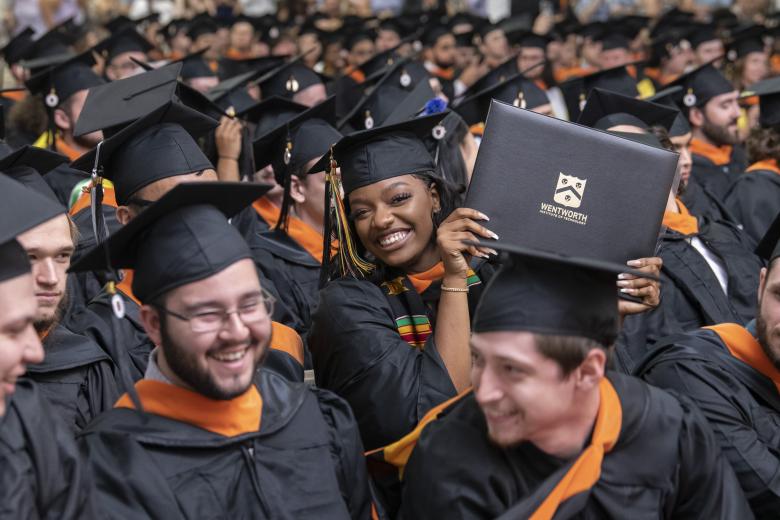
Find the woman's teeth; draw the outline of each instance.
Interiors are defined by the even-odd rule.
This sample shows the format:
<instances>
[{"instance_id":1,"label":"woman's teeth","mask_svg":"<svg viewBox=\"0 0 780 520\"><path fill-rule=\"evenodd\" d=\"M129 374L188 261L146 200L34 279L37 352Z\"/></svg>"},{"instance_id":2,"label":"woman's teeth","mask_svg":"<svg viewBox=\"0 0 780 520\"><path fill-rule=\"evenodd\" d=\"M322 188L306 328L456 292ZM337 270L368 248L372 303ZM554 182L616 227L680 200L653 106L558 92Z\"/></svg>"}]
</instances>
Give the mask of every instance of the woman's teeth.
<instances>
[{"instance_id":1,"label":"woman's teeth","mask_svg":"<svg viewBox=\"0 0 780 520\"><path fill-rule=\"evenodd\" d=\"M391 245L399 241L404 239L407 235L409 231L399 231L386 236L379 239L380 245L384 247Z\"/></svg>"}]
</instances>

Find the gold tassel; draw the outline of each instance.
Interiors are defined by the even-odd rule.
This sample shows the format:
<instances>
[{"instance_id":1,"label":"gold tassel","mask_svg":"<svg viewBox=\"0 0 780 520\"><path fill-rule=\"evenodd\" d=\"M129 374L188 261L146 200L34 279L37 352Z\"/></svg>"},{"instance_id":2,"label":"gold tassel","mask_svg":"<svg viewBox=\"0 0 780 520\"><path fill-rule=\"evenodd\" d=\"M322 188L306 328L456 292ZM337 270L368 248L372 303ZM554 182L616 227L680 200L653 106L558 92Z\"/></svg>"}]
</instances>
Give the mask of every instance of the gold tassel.
<instances>
[{"instance_id":1,"label":"gold tassel","mask_svg":"<svg viewBox=\"0 0 780 520\"><path fill-rule=\"evenodd\" d=\"M349 275L364 277L372 272L375 266L361 258L357 252L354 240L351 234L344 204L341 197L342 187L340 179L336 174L337 163L334 158L332 146L330 152L330 162L327 174L327 179L331 185L331 203L335 210L335 227L338 243L338 253L342 276Z\"/></svg>"}]
</instances>

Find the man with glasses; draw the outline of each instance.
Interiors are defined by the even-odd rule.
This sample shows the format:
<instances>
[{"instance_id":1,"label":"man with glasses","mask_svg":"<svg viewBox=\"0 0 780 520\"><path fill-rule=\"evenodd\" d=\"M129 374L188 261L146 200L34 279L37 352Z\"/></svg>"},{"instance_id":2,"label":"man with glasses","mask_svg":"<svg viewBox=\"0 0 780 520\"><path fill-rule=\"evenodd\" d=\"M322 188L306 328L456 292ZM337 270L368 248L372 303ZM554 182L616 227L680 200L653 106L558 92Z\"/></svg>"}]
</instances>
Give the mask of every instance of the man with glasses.
<instances>
[{"instance_id":1,"label":"man with glasses","mask_svg":"<svg viewBox=\"0 0 780 520\"><path fill-rule=\"evenodd\" d=\"M92 422L79 438L99 489L97 501L104 515L119 518L145 517L156 518L370 518L367 476L357 426L348 405L330 393L291 383L261 366L269 351L273 300L262 289L248 245L226 219L262 195L262 186L216 183L212 186L196 183L177 186L73 267L78 270L104 269L107 257L112 268L134 268L133 292L141 303L140 319L154 345L144 377L134 385L135 395L124 395L113 409Z\"/></svg>"}]
</instances>

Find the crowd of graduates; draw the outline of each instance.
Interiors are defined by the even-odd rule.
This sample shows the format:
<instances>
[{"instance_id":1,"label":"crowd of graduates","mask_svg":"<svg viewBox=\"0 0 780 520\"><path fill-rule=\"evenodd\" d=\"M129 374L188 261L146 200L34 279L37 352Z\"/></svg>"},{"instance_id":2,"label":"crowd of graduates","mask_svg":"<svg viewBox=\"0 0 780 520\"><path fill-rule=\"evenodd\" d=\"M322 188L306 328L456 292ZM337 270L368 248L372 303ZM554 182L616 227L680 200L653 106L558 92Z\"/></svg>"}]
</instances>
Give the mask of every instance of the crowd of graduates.
<instances>
[{"instance_id":1,"label":"crowd of graduates","mask_svg":"<svg viewBox=\"0 0 780 520\"><path fill-rule=\"evenodd\" d=\"M511 18L494 23L473 14L434 9L386 18L318 15L291 18L199 15L186 19L116 17L102 24L63 22L42 35L22 27L0 51L13 84L0 93L0 518L539 519L590 518L777 518L780 510L780 42L780 16L746 21L725 8L703 16L672 8L655 18L627 15L583 24L565 4L532 22Z\"/></svg>"}]
</instances>

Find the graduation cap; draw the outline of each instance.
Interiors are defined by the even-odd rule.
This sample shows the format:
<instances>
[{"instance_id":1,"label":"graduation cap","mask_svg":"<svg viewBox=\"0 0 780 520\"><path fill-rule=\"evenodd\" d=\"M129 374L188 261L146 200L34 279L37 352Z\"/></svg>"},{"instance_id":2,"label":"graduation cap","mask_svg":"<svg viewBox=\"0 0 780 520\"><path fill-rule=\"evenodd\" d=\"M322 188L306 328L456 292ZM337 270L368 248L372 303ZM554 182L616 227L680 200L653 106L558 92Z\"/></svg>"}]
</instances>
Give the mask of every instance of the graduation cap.
<instances>
[{"instance_id":1,"label":"graduation cap","mask_svg":"<svg viewBox=\"0 0 780 520\"><path fill-rule=\"evenodd\" d=\"M780 256L780 212L778 214L760 241L754 252L761 258L767 261L767 265L771 263Z\"/></svg>"},{"instance_id":2,"label":"graduation cap","mask_svg":"<svg viewBox=\"0 0 780 520\"><path fill-rule=\"evenodd\" d=\"M12 65L23 59L29 51L34 41L33 37L35 33L30 27L26 27L16 35L8 41L4 47L0 49L0 53L7 64Z\"/></svg>"},{"instance_id":3,"label":"graduation cap","mask_svg":"<svg viewBox=\"0 0 780 520\"><path fill-rule=\"evenodd\" d=\"M94 149L74 161L72 167L85 171L104 171L103 176L113 182L117 202L121 205L126 204L131 196L146 185L161 179L215 168L198 146L195 139L218 126L218 122L196 111L178 103L167 102L104 140Z\"/></svg>"},{"instance_id":4,"label":"graduation cap","mask_svg":"<svg viewBox=\"0 0 780 520\"><path fill-rule=\"evenodd\" d=\"M754 53L764 53L766 49L765 43L763 38L767 31L763 26L754 25L732 34L732 39L728 42L726 56L728 60L732 62L745 57L749 54Z\"/></svg>"},{"instance_id":5,"label":"graduation cap","mask_svg":"<svg viewBox=\"0 0 780 520\"><path fill-rule=\"evenodd\" d=\"M524 30L512 31L507 33L507 38L512 45L522 48L539 48L544 50L552 40L551 36L537 34L532 31Z\"/></svg>"},{"instance_id":6,"label":"graduation cap","mask_svg":"<svg viewBox=\"0 0 780 520\"><path fill-rule=\"evenodd\" d=\"M383 121L384 126L392 125L406 121L422 114L427 115L437 112L443 111L447 109L447 103L435 95L430 85L426 80L418 83L415 87L396 107Z\"/></svg>"},{"instance_id":7,"label":"graduation cap","mask_svg":"<svg viewBox=\"0 0 780 520\"><path fill-rule=\"evenodd\" d=\"M287 56L265 56L238 60L225 57L221 58L218 65L217 76L223 81L233 77L253 71L266 71L279 66L284 62Z\"/></svg>"},{"instance_id":8,"label":"graduation cap","mask_svg":"<svg viewBox=\"0 0 780 520\"><path fill-rule=\"evenodd\" d=\"M95 86L90 89L74 129L74 135L79 136L100 130L104 130L104 136L109 137L118 129L144 116L163 105L175 99L177 83L183 64L175 63L137 75Z\"/></svg>"},{"instance_id":9,"label":"graduation cap","mask_svg":"<svg viewBox=\"0 0 780 520\"><path fill-rule=\"evenodd\" d=\"M40 194L45 196L54 202L61 205L59 200L53 190L38 171L32 167L19 165L11 168L4 168L1 170L3 174L15 180L26 187ZM61 211L65 212L64 205ZM68 162L65 157L63 162Z\"/></svg>"},{"instance_id":10,"label":"graduation cap","mask_svg":"<svg viewBox=\"0 0 780 520\"><path fill-rule=\"evenodd\" d=\"M516 73L503 81L471 96L464 99L453 108L461 115L468 125L484 122L492 99L496 99L520 108L532 109L551 103L546 93L532 80L527 78L522 73Z\"/></svg>"},{"instance_id":11,"label":"graduation cap","mask_svg":"<svg viewBox=\"0 0 780 520\"><path fill-rule=\"evenodd\" d=\"M202 35L209 34L213 34L217 32L219 28L217 24L208 14L204 13L204 14L197 16L190 22L187 35L193 42Z\"/></svg>"},{"instance_id":12,"label":"graduation cap","mask_svg":"<svg viewBox=\"0 0 780 520\"><path fill-rule=\"evenodd\" d=\"M607 130L612 127L623 125L636 126L648 132L652 126L662 126L668 131L672 128L679 111L657 103L642 100L597 88L593 88L588 98L584 108L577 121L580 124L601 130Z\"/></svg>"},{"instance_id":13,"label":"graduation cap","mask_svg":"<svg viewBox=\"0 0 780 520\"><path fill-rule=\"evenodd\" d=\"M39 193L26 187L10 177L5 175L0 175L0 281L5 281L25 274L30 271L30 265L26 251L16 242L15 237L55 217L64 213L64 208L59 204Z\"/></svg>"},{"instance_id":14,"label":"graduation cap","mask_svg":"<svg viewBox=\"0 0 780 520\"><path fill-rule=\"evenodd\" d=\"M759 96L759 123L761 127L766 128L777 127L780 123L780 77L775 77L763 80L751 86L750 89L740 94L743 98L755 96Z\"/></svg>"},{"instance_id":15,"label":"graduation cap","mask_svg":"<svg viewBox=\"0 0 780 520\"><path fill-rule=\"evenodd\" d=\"M134 29L136 25L135 22L128 17L122 14L116 16L104 24L104 26L111 34L115 34L128 27L130 27Z\"/></svg>"},{"instance_id":16,"label":"graduation cap","mask_svg":"<svg viewBox=\"0 0 780 520\"><path fill-rule=\"evenodd\" d=\"M688 39L692 31L687 27L677 27L671 28L655 36L651 42L651 56L648 64L654 66L658 66L663 58L668 58L675 48L690 48L691 45Z\"/></svg>"},{"instance_id":17,"label":"graduation cap","mask_svg":"<svg viewBox=\"0 0 780 520\"><path fill-rule=\"evenodd\" d=\"M181 79L185 80L202 77L216 77L217 75L211 68L202 56L209 49L206 48L196 52L191 53L177 61L183 64L180 74Z\"/></svg>"},{"instance_id":18,"label":"graduation cap","mask_svg":"<svg viewBox=\"0 0 780 520\"><path fill-rule=\"evenodd\" d=\"M703 107L710 100L716 96L732 92L736 89L710 62L682 75L664 87L679 86L683 88L684 93L682 97L681 109L687 114L688 110L693 107Z\"/></svg>"},{"instance_id":19,"label":"graduation cap","mask_svg":"<svg viewBox=\"0 0 780 520\"><path fill-rule=\"evenodd\" d=\"M242 235L226 220L269 191L270 185L239 182L210 182L206 183L184 183L177 186L102 243L87 253L70 268L70 272L80 272L124 268L135 268L132 291L142 302L150 303L160 296L178 287L204 279L218 273L242 259L251 258L251 252Z\"/></svg>"},{"instance_id":20,"label":"graduation cap","mask_svg":"<svg viewBox=\"0 0 780 520\"><path fill-rule=\"evenodd\" d=\"M520 72L517 67L517 53L513 53L510 57L481 77L476 80L471 86L464 91L462 98L470 97L477 93L482 91L496 84L504 81L508 78Z\"/></svg>"},{"instance_id":21,"label":"graduation cap","mask_svg":"<svg viewBox=\"0 0 780 520\"><path fill-rule=\"evenodd\" d=\"M254 139L258 139L289 120L307 110L309 107L278 96L273 96L256 103L252 106L236 114L236 117L254 124L255 126ZM262 162L262 158L256 157L256 163ZM269 161L264 164L269 164Z\"/></svg>"},{"instance_id":22,"label":"graduation cap","mask_svg":"<svg viewBox=\"0 0 780 520\"><path fill-rule=\"evenodd\" d=\"M53 109L59 106L77 92L91 88L106 83L91 69L95 62L91 51L86 51L31 77L26 83L27 88L33 93L42 95L47 108Z\"/></svg>"},{"instance_id":23,"label":"graduation cap","mask_svg":"<svg viewBox=\"0 0 780 520\"><path fill-rule=\"evenodd\" d=\"M285 189L277 228L285 228L288 221L287 217L292 200L290 193L291 176L304 177L308 174L323 172L327 167L319 161L320 169L306 169L306 165L313 160L319 159L327 154L330 147L344 136L335 128L335 98L332 96L321 103L293 117L267 132L253 143L254 156L259 160L254 165L259 169L271 162L276 182Z\"/></svg>"},{"instance_id":24,"label":"graduation cap","mask_svg":"<svg viewBox=\"0 0 780 520\"><path fill-rule=\"evenodd\" d=\"M680 110L680 105L684 92L681 86L672 86L658 92L645 100L667 106L676 110L677 114L672 125L668 130L669 136L674 137L683 136L691 132L691 127L686 117Z\"/></svg>"},{"instance_id":25,"label":"graduation cap","mask_svg":"<svg viewBox=\"0 0 780 520\"><path fill-rule=\"evenodd\" d=\"M322 78L315 72L299 61L301 56L278 67L268 74L258 82L264 97L272 96L276 95L291 98L297 93L313 85L324 84Z\"/></svg>"},{"instance_id":26,"label":"graduation cap","mask_svg":"<svg viewBox=\"0 0 780 520\"><path fill-rule=\"evenodd\" d=\"M189 22L187 19L181 18L174 18L159 30L159 33L162 34L164 39L168 41L172 40L175 37L182 31L186 30L188 28Z\"/></svg>"},{"instance_id":27,"label":"graduation cap","mask_svg":"<svg viewBox=\"0 0 780 520\"><path fill-rule=\"evenodd\" d=\"M695 50L701 45L707 42L718 40L720 39L717 33L717 29L714 24L698 23L691 25L691 29L688 35L688 40L690 43L692 48Z\"/></svg>"},{"instance_id":28,"label":"graduation cap","mask_svg":"<svg viewBox=\"0 0 780 520\"><path fill-rule=\"evenodd\" d=\"M113 34L95 46L95 50L104 54L106 61L110 64L114 58L123 53L134 52L146 53L153 49L152 44L145 38L133 27L127 26L118 31L117 33Z\"/></svg>"},{"instance_id":29,"label":"graduation cap","mask_svg":"<svg viewBox=\"0 0 780 520\"><path fill-rule=\"evenodd\" d=\"M33 61L45 58L69 54L73 54L71 47L75 42L79 36L79 32L76 27L73 18L69 18L52 28L34 41L25 54L24 58L26 62Z\"/></svg>"},{"instance_id":30,"label":"graduation cap","mask_svg":"<svg viewBox=\"0 0 780 520\"><path fill-rule=\"evenodd\" d=\"M559 86L565 98L570 120L576 120L584 105L588 95L593 88L600 88L633 97L638 96L637 82L628 72L625 65L607 69L601 70L588 75L568 80Z\"/></svg>"},{"instance_id":31,"label":"graduation cap","mask_svg":"<svg viewBox=\"0 0 780 520\"><path fill-rule=\"evenodd\" d=\"M631 38L629 38L621 28L621 27L614 22L609 22L604 31L597 37L597 41L600 41L602 45L601 52L616 49L629 49L631 44Z\"/></svg>"},{"instance_id":32,"label":"graduation cap","mask_svg":"<svg viewBox=\"0 0 780 520\"><path fill-rule=\"evenodd\" d=\"M385 121L398 107L414 89L415 85L428 82L420 81L415 81L409 71L414 72L412 62L407 58L394 63L373 86L369 85L373 79L368 79L361 85L369 89L344 117L338 122L337 127L342 130L348 127L349 132L368 129L383 125Z\"/></svg>"},{"instance_id":33,"label":"graduation cap","mask_svg":"<svg viewBox=\"0 0 780 520\"><path fill-rule=\"evenodd\" d=\"M52 170L60 165L68 162L68 158L64 155L31 145L26 145L14 150L4 142L0 142L0 172L7 173L9 170L20 167L26 167L34 169L42 175Z\"/></svg>"},{"instance_id":34,"label":"graduation cap","mask_svg":"<svg viewBox=\"0 0 780 520\"><path fill-rule=\"evenodd\" d=\"M511 331L521 331L547 335L569 336L590 338L606 348L614 343L619 329L618 299L615 286L617 274L627 273L646 278L646 274L616 263L550 253L503 242L491 242L490 247L505 254L501 266L487 286L476 310L471 330L476 333Z\"/></svg>"},{"instance_id":35,"label":"graduation cap","mask_svg":"<svg viewBox=\"0 0 780 520\"><path fill-rule=\"evenodd\" d=\"M326 100L310 108L294 113L297 108L285 104L282 98L276 98L275 114L276 125L271 127L267 123L263 125L265 131L256 137L253 143L256 167L259 169L269 164L273 165L278 185L285 185L285 170L297 175L302 175L324 171L324 164L320 170L301 171L303 167L314 158L320 158L328 152L329 148L343 137L334 127L335 121L335 99L332 95Z\"/></svg>"},{"instance_id":36,"label":"graduation cap","mask_svg":"<svg viewBox=\"0 0 780 520\"><path fill-rule=\"evenodd\" d=\"M255 104L256 100L251 97L247 90L248 84L259 77L263 73L262 69L245 73L228 79L221 82L205 93L207 98L223 110L228 111L231 107L234 113L241 112Z\"/></svg>"}]
</instances>

